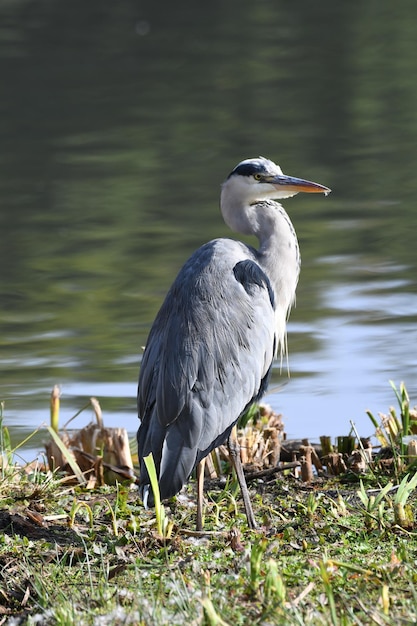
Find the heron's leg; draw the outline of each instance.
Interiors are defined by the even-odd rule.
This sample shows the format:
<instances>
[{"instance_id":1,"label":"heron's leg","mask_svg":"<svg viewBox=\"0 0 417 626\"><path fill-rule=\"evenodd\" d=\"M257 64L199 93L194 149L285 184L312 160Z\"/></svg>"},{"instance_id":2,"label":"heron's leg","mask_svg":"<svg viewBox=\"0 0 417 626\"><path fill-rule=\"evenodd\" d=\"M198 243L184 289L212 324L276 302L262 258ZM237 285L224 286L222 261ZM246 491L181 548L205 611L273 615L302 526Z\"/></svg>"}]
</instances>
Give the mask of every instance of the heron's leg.
<instances>
[{"instance_id":1,"label":"heron's leg","mask_svg":"<svg viewBox=\"0 0 417 626\"><path fill-rule=\"evenodd\" d=\"M256 523L254 515L244 474L240 456L240 446L237 437L237 429L235 425L228 439L228 446L232 462L236 472L236 474L240 487L244 504L248 525L251 528L256 528Z\"/></svg>"},{"instance_id":2,"label":"heron's leg","mask_svg":"<svg viewBox=\"0 0 417 626\"><path fill-rule=\"evenodd\" d=\"M203 530L203 504L204 478L205 458L203 458L197 466L196 470L197 484L197 521L196 526L198 531Z\"/></svg>"}]
</instances>

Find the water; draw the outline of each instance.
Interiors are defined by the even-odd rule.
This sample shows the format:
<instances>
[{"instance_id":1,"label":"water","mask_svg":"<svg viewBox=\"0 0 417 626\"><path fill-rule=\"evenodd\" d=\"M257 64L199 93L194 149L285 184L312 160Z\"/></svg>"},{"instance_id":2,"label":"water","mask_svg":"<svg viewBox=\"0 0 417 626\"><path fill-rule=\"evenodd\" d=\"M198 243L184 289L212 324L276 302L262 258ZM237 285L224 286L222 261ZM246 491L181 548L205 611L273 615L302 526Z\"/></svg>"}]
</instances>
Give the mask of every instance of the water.
<instances>
[{"instance_id":1,"label":"water","mask_svg":"<svg viewBox=\"0 0 417 626\"><path fill-rule=\"evenodd\" d=\"M4 419L16 443L49 419L49 393L56 382L62 387L62 424L94 396L99 397L107 426L125 425L132 434L136 429L135 398L139 356L153 318L178 269L194 249L212 237L231 235L218 214L219 184L241 159L262 154L278 162L286 173L316 181L332 188L330 197L298 196L285 202L299 236L303 271L289 327L290 379L276 369L267 401L283 415L289 437L347 434L352 419L363 436L372 432L365 410L384 411L395 401L388 380L405 381L412 398L417 398L417 318L416 255L417 71L414 25L415 5L409 0L398 5L368 0L357 9L330 2L213 2L205 6L186 1L179 6L163 0L159 3L50 1L34 4L24 0L0 6L0 67L5 88L0 103L0 270L1 274L0 349L1 398L5 400ZM21 451L26 460L40 448L42 432ZM93 417L88 409L73 425L82 426Z\"/></svg>"}]
</instances>

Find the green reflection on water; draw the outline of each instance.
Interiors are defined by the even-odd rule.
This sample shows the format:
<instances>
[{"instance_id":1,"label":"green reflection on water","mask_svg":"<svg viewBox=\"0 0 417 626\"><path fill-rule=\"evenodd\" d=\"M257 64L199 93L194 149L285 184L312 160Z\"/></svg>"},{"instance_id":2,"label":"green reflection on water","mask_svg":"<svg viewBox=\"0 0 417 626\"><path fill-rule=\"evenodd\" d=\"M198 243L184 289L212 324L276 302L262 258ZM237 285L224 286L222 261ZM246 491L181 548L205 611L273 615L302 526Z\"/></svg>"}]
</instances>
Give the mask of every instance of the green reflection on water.
<instances>
[{"instance_id":1,"label":"green reflection on water","mask_svg":"<svg viewBox=\"0 0 417 626\"><path fill-rule=\"evenodd\" d=\"M75 0L71 2L15 3L0 6L0 67L6 88L0 106L1 291L0 336L2 381L7 393L12 389L69 380L135 380L140 352L153 318L177 270L194 249L212 237L230 235L218 212L219 185L238 160L261 153L281 163L285 172L315 180L334 188L330 198L295 198L286 203L299 235L303 264L293 321L311 324L331 313L324 297L330 286L345 281L386 278L383 269L388 263L402 266L397 275L415 292L416 179L414 173L417 160L417 59L415 52L414 3L365 2L354 10L349 4L329 2L214 2L201 6L189 1L180 6L166 1L156 5ZM312 352L320 345L320 336L302 335L290 339L290 350Z\"/></svg>"}]
</instances>

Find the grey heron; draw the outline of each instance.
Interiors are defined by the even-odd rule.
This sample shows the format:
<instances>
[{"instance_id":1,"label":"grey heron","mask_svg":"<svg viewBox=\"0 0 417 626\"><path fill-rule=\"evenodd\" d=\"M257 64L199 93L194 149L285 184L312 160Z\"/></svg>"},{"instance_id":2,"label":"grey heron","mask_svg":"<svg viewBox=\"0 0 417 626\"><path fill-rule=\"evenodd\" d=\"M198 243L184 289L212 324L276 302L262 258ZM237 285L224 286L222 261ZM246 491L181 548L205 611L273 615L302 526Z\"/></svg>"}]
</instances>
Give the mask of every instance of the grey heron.
<instances>
[{"instance_id":1,"label":"grey heron","mask_svg":"<svg viewBox=\"0 0 417 626\"><path fill-rule=\"evenodd\" d=\"M232 430L245 409L265 393L274 357L287 353L286 321L295 297L300 268L300 255L296 233L287 213L276 200L292 196L300 192L329 193L330 189L314 182L285 175L279 166L264 157L243 160L233 170L221 187L221 212L225 222L235 232L256 236L260 242L258 249L236 240L221 238L210 241L195 251L182 268L170 289L151 328L141 364L138 389L138 413L141 421L137 436L140 465L140 492L145 505L154 503L148 475L143 459L152 452L157 471L161 499L176 495L188 480L193 470L214 448L230 439ZM249 526L254 527L255 522L238 453L231 445L237 475L241 488ZM196 524L201 527L201 508Z\"/></svg>"}]
</instances>

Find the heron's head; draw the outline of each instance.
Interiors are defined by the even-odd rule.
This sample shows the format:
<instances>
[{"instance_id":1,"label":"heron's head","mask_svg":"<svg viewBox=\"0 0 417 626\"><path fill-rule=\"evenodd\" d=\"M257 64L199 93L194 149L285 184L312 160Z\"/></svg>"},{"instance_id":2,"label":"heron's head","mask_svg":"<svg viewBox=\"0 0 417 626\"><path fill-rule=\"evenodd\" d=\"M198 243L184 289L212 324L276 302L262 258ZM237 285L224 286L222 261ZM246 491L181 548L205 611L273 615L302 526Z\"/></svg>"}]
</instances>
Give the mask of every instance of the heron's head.
<instances>
[{"instance_id":1,"label":"heron's head","mask_svg":"<svg viewBox=\"0 0 417 626\"><path fill-rule=\"evenodd\" d=\"M300 192L329 194L331 189L313 182L283 174L281 168L273 162L263 157L241 161L233 170L223 184L222 191L251 204L260 201L268 199L280 199L290 197Z\"/></svg>"}]
</instances>

